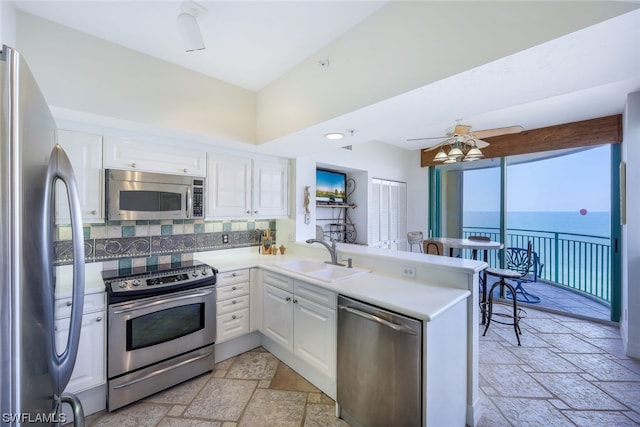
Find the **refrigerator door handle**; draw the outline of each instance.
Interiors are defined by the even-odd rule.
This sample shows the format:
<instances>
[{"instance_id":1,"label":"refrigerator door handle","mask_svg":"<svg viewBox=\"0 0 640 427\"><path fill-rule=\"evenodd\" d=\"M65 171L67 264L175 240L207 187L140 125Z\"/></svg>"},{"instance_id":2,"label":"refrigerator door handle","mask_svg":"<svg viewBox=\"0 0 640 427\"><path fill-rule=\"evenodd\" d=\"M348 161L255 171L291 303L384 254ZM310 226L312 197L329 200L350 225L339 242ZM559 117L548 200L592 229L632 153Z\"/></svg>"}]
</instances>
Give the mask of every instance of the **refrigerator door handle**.
<instances>
[{"instance_id":1,"label":"refrigerator door handle","mask_svg":"<svg viewBox=\"0 0 640 427\"><path fill-rule=\"evenodd\" d=\"M52 151L48 165L45 185L43 237L43 261L47 271L45 275L45 293L50 301L46 301L45 308L49 313L46 317L47 329L52 332L49 335L50 358L49 363L55 392L60 396L70 379L74 367L79 344L83 310L85 281L84 261L85 257L81 210L77 184L70 161L60 145L56 144ZM72 293L73 303L71 310L70 325L66 347L61 354L57 353L55 342L55 322L53 309L55 296L54 281L53 237L54 217L54 203L55 184L58 179L64 183L67 189L70 210L73 251L73 289Z\"/></svg>"}]
</instances>

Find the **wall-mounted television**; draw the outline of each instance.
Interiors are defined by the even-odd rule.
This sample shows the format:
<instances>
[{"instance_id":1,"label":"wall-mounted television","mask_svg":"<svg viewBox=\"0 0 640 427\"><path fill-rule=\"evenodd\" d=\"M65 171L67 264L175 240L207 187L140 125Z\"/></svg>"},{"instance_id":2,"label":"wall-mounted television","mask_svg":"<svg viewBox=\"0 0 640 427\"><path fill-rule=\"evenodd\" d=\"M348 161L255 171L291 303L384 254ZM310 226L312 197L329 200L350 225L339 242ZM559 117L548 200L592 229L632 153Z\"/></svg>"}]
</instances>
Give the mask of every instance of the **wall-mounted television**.
<instances>
[{"instance_id":1,"label":"wall-mounted television","mask_svg":"<svg viewBox=\"0 0 640 427\"><path fill-rule=\"evenodd\" d=\"M316 202L320 204L341 203L346 203L346 174L341 172L318 168L316 171Z\"/></svg>"}]
</instances>

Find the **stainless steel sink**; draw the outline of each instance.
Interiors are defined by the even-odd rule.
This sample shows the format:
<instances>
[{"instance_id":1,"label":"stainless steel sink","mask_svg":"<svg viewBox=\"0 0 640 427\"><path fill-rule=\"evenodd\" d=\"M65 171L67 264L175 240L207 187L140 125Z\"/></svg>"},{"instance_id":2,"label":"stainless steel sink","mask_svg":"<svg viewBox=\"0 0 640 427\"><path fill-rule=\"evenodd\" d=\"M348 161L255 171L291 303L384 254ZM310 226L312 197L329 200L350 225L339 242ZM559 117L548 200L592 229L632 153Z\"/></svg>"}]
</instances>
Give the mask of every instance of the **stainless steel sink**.
<instances>
[{"instance_id":1,"label":"stainless steel sink","mask_svg":"<svg viewBox=\"0 0 640 427\"><path fill-rule=\"evenodd\" d=\"M360 275L369 273L370 270L359 268L349 268L325 263L320 261L304 260L298 260L279 264L275 266L285 269L304 275L311 278L331 283Z\"/></svg>"}]
</instances>

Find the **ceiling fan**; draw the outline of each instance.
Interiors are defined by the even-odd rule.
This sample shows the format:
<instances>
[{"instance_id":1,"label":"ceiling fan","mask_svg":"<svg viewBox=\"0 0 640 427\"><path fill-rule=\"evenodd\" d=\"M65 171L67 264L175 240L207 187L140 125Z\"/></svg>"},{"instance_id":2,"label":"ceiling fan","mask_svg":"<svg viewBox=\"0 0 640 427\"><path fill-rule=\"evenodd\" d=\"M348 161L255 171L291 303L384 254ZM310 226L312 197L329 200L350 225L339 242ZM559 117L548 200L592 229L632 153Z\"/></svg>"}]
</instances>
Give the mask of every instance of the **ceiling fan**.
<instances>
[{"instance_id":1,"label":"ceiling fan","mask_svg":"<svg viewBox=\"0 0 640 427\"><path fill-rule=\"evenodd\" d=\"M447 129L445 136L408 139L407 141L412 141L436 139L445 139L440 143L432 147L426 148L423 151L431 151L440 148L434 159L436 161L441 161L445 163L453 163L461 161L473 161L481 159L484 156L480 149L487 147L489 143L480 139L497 136L522 132L523 128L519 125L476 131L471 131L472 126L461 124L461 120L457 120L457 124L454 127ZM443 151L448 145L449 153Z\"/></svg>"}]
</instances>

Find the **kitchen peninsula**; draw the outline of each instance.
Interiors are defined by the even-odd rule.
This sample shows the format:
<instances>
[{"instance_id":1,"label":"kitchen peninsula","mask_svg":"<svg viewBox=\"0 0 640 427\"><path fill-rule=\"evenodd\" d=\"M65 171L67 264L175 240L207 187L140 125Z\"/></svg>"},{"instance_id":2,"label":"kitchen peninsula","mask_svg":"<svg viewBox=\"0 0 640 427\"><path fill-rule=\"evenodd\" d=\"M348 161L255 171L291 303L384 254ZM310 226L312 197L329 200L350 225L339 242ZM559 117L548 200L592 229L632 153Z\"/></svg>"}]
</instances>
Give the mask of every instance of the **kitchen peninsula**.
<instances>
[{"instance_id":1,"label":"kitchen peninsula","mask_svg":"<svg viewBox=\"0 0 640 427\"><path fill-rule=\"evenodd\" d=\"M329 282L284 269L278 265L299 260L324 261L328 259L327 251L322 246L290 242L285 255L259 255L256 247L194 253L193 258L219 269L218 304L222 303L220 295L225 287L225 277L251 271L247 328L240 334L225 339L222 315L218 318L218 339L216 345L216 363L261 345L302 375L332 398L336 398L335 352L335 324L329 347L333 353L328 361L326 370L313 359L309 362L273 339L265 329L265 320L269 315L263 302L268 274L288 279L297 285L305 285L316 293L340 294L418 319L423 322L423 404L425 425L437 425L444 420L449 425L474 425L480 416L478 407L477 350L478 328L476 323L477 291L478 272L485 266L483 262L377 249L358 245L338 244L339 259L351 258L354 268L370 270L368 274L356 275L350 278ZM87 264L87 294L104 292L97 263ZM64 297L64 287L58 287L58 298ZM240 321L241 316L236 316L235 322ZM229 312L229 319L236 315ZM405 277L413 273L413 278Z\"/></svg>"}]
</instances>

